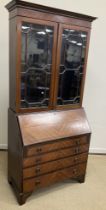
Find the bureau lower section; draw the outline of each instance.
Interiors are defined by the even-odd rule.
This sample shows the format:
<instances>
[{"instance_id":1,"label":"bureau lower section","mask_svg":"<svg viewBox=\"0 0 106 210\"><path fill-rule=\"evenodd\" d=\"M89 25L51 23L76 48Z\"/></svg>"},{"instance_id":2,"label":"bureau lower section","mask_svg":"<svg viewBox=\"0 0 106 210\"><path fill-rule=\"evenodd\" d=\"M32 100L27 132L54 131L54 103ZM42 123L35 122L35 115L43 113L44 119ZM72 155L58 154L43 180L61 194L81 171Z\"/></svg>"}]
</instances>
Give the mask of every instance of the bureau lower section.
<instances>
[{"instance_id":1,"label":"bureau lower section","mask_svg":"<svg viewBox=\"0 0 106 210\"><path fill-rule=\"evenodd\" d=\"M58 141L54 143L54 141L50 143L46 144L42 144L34 146L31 148L27 148L25 153L26 157L24 157L23 162L23 192L26 193L30 192L36 189L48 186L57 182L72 178L76 179L79 181L83 182L84 180L86 168L87 159L88 155L89 144L89 140L87 136L81 136L83 137L75 138L70 138ZM35 155L34 153L35 150Z\"/></svg>"},{"instance_id":2,"label":"bureau lower section","mask_svg":"<svg viewBox=\"0 0 106 210\"><path fill-rule=\"evenodd\" d=\"M34 189L43 188L41 187L46 187L57 182L63 181L67 179L74 178L79 179L79 182L81 177L85 175L86 165L86 163L82 163L80 164L79 164L75 166L73 166L66 168L50 173L42 175L39 176L34 178L26 179L23 181L23 192L25 193L33 191Z\"/></svg>"},{"instance_id":3,"label":"bureau lower section","mask_svg":"<svg viewBox=\"0 0 106 210\"><path fill-rule=\"evenodd\" d=\"M55 183L65 181L63 180L71 179L75 179L79 181L80 182L84 182L85 175L86 171L86 167L88 154L89 144L89 135L85 135L80 137L68 138L57 141L52 141L49 143L44 143L31 146L23 148L22 154L23 152L22 163L21 160L18 164L20 165L20 177L22 178L15 177L18 175L11 174L11 170L9 175L9 179L12 184L16 189L17 199L18 197L19 204L23 204L30 193L40 188L46 187Z\"/></svg>"},{"instance_id":4,"label":"bureau lower section","mask_svg":"<svg viewBox=\"0 0 106 210\"><path fill-rule=\"evenodd\" d=\"M84 182L86 171L87 161L89 148L90 138L90 133L74 136L63 138L52 139L35 141L35 143L31 144L24 145L22 141L22 137L20 132L20 128L17 122L17 118L13 116L15 115L10 111L9 116L11 123L9 129L8 157L8 180L11 185L15 191L19 204L21 205L25 203L27 197L35 190L42 188L47 187L53 184L67 180L73 179L79 182ZM33 137L33 132L32 135Z\"/></svg>"}]
</instances>

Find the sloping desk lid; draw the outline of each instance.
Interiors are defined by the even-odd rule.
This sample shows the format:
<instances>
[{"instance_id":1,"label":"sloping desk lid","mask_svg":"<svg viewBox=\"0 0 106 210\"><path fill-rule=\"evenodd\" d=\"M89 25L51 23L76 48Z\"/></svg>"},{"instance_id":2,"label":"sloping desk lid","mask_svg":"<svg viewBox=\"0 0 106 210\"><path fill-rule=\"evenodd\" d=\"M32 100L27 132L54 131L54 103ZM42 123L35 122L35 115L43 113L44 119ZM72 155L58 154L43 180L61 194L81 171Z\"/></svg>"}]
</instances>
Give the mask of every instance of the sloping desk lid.
<instances>
[{"instance_id":1,"label":"sloping desk lid","mask_svg":"<svg viewBox=\"0 0 106 210\"><path fill-rule=\"evenodd\" d=\"M18 118L21 132L23 143L25 146L52 140L54 140L69 137L85 134L90 133L90 129L85 113L83 108L75 110L58 111L54 111L35 113L18 115Z\"/></svg>"}]
</instances>

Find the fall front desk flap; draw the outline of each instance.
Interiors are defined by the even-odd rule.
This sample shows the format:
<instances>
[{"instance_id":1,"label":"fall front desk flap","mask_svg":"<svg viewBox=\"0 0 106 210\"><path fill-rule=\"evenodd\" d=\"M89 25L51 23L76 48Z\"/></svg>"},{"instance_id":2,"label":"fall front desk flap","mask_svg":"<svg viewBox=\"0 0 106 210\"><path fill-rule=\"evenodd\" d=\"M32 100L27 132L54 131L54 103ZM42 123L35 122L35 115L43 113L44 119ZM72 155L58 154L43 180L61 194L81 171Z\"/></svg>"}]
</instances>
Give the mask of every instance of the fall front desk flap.
<instances>
[{"instance_id":1,"label":"fall front desk flap","mask_svg":"<svg viewBox=\"0 0 106 210\"><path fill-rule=\"evenodd\" d=\"M92 133L91 132L88 121L87 120L85 112L83 108L75 110L57 111L44 112L28 114L18 115L18 119L22 137L23 144L26 145L32 145L34 144L52 140L60 139L63 138L76 136L86 134Z\"/></svg>"}]
</instances>

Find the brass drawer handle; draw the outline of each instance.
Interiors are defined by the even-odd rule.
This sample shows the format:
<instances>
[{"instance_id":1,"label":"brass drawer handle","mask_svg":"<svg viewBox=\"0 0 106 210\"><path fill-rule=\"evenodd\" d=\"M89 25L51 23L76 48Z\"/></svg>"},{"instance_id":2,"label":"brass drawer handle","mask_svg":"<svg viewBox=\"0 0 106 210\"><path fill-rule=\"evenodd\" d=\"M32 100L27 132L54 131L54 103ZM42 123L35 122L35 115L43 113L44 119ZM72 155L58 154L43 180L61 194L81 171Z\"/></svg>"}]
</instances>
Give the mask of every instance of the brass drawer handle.
<instances>
[{"instance_id":1,"label":"brass drawer handle","mask_svg":"<svg viewBox=\"0 0 106 210\"><path fill-rule=\"evenodd\" d=\"M76 140L76 145L79 145L80 144L80 140Z\"/></svg>"},{"instance_id":2,"label":"brass drawer handle","mask_svg":"<svg viewBox=\"0 0 106 210\"><path fill-rule=\"evenodd\" d=\"M36 173L40 172L41 168L40 170L40 167L37 167L35 171L36 171Z\"/></svg>"},{"instance_id":3,"label":"brass drawer handle","mask_svg":"<svg viewBox=\"0 0 106 210\"><path fill-rule=\"evenodd\" d=\"M36 148L38 149L35 151L40 152L42 151L42 148Z\"/></svg>"},{"instance_id":4,"label":"brass drawer handle","mask_svg":"<svg viewBox=\"0 0 106 210\"><path fill-rule=\"evenodd\" d=\"M36 180L35 183L35 185L39 185L40 184L40 180Z\"/></svg>"},{"instance_id":5,"label":"brass drawer handle","mask_svg":"<svg viewBox=\"0 0 106 210\"><path fill-rule=\"evenodd\" d=\"M75 169L77 168L73 169L73 174L77 174L77 169Z\"/></svg>"},{"instance_id":6,"label":"brass drawer handle","mask_svg":"<svg viewBox=\"0 0 106 210\"><path fill-rule=\"evenodd\" d=\"M78 161L78 157L75 157L74 160L76 163Z\"/></svg>"},{"instance_id":7,"label":"brass drawer handle","mask_svg":"<svg viewBox=\"0 0 106 210\"><path fill-rule=\"evenodd\" d=\"M75 150L75 153L79 153L80 151L79 147L78 149L77 147Z\"/></svg>"}]
</instances>

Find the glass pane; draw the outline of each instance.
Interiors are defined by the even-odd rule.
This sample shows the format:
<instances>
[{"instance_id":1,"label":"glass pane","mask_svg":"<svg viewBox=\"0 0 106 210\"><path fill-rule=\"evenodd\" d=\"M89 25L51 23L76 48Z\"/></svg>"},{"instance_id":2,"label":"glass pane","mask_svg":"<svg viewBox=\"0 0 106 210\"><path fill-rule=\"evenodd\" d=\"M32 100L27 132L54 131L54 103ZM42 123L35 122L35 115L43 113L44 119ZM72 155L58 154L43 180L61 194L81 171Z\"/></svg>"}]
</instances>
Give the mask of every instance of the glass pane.
<instances>
[{"instance_id":1,"label":"glass pane","mask_svg":"<svg viewBox=\"0 0 106 210\"><path fill-rule=\"evenodd\" d=\"M57 103L58 105L77 104L80 102L80 97L81 83L83 75L84 62L85 56L86 43L87 39L87 33L85 32L72 30L68 29L64 29L63 32L62 37L61 56L59 78L58 96Z\"/></svg>"},{"instance_id":2,"label":"glass pane","mask_svg":"<svg viewBox=\"0 0 106 210\"><path fill-rule=\"evenodd\" d=\"M21 64L21 106L22 108L33 107L44 107L48 106L50 98L50 83L51 77L52 57L53 37L53 27L48 26L44 25L35 24L23 22L22 25L22 43Z\"/></svg>"}]
</instances>

